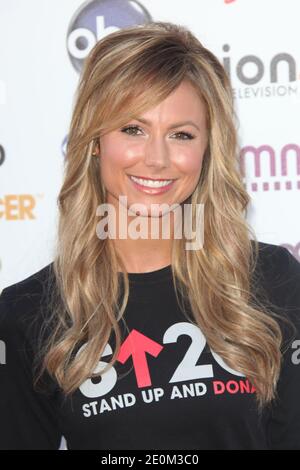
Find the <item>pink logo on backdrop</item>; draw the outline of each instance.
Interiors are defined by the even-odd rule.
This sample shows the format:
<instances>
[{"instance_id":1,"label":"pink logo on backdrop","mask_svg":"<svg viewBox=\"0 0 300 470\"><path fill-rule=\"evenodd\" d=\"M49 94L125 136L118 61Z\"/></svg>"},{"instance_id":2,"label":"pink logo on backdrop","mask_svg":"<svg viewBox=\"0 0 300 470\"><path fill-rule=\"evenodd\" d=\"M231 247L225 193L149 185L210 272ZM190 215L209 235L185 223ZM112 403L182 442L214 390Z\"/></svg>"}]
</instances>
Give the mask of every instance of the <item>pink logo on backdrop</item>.
<instances>
[{"instance_id":1,"label":"pink logo on backdrop","mask_svg":"<svg viewBox=\"0 0 300 470\"><path fill-rule=\"evenodd\" d=\"M225 4L229 4L234 2L236 0L224 0Z\"/></svg>"},{"instance_id":2,"label":"pink logo on backdrop","mask_svg":"<svg viewBox=\"0 0 300 470\"><path fill-rule=\"evenodd\" d=\"M292 255L300 262L300 242L299 242L295 245L294 245L287 243L281 244L282 247L287 248Z\"/></svg>"},{"instance_id":3,"label":"pink logo on backdrop","mask_svg":"<svg viewBox=\"0 0 300 470\"><path fill-rule=\"evenodd\" d=\"M263 144L259 146L248 145L242 148L240 154L240 167L242 176L247 180L245 183L248 190L255 192L260 190L264 191L279 190L300 190L300 146L296 144L291 143L285 145L278 151L268 144Z\"/></svg>"}]
</instances>

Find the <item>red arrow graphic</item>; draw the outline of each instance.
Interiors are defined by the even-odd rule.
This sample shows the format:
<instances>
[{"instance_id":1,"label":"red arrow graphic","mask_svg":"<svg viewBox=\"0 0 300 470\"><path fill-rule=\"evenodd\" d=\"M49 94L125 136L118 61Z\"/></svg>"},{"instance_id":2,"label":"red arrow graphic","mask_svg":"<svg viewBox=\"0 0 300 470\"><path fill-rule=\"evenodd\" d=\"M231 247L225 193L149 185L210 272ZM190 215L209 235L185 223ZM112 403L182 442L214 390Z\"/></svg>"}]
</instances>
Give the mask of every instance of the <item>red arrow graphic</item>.
<instances>
[{"instance_id":1,"label":"red arrow graphic","mask_svg":"<svg viewBox=\"0 0 300 470\"><path fill-rule=\"evenodd\" d=\"M156 358L163 348L164 347L138 331L133 329L121 346L118 357L118 361L124 364L131 355L137 382L138 388L150 386L152 385L146 355L147 352Z\"/></svg>"}]
</instances>

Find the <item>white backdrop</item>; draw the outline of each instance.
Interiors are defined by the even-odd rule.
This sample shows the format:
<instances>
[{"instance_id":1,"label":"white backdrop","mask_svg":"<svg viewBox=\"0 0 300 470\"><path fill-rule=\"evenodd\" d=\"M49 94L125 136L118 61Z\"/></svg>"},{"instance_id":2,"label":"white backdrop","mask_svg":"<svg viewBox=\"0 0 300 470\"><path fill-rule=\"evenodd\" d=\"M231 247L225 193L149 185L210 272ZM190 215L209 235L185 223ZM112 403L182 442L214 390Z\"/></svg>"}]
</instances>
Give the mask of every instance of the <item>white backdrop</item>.
<instances>
[{"instance_id":1,"label":"white backdrop","mask_svg":"<svg viewBox=\"0 0 300 470\"><path fill-rule=\"evenodd\" d=\"M285 246L300 260L300 223L299 219L300 193L300 88L299 83L300 45L300 0L153 0L96 0L84 2L80 0L0 0L0 254L0 289L25 278L52 261L52 250L57 221L56 199L61 184L65 143L72 110L74 93L77 85L82 61L96 40L118 28L154 20L172 21L189 27L206 47L212 50L227 68L231 77L240 124L239 133L245 167L245 183L252 200L248 218L259 240Z\"/></svg>"}]
</instances>

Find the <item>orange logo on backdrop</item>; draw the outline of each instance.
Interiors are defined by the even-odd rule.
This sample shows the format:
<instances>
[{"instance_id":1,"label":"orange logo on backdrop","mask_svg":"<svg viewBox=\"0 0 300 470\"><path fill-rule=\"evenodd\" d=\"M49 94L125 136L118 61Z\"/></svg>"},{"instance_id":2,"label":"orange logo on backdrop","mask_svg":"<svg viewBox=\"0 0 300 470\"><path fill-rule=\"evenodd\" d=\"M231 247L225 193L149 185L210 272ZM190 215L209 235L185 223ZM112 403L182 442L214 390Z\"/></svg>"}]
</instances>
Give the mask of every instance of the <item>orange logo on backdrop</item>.
<instances>
[{"instance_id":1,"label":"orange logo on backdrop","mask_svg":"<svg viewBox=\"0 0 300 470\"><path fill-rule=\"evenodd\" d=\"M9 194L0 199L0 219L3 218L7 220L17 220L34 219L36 218L33 213L36 203L35 197L29 194L15 195L17 194Z\"/></svg>"}]
</instances>

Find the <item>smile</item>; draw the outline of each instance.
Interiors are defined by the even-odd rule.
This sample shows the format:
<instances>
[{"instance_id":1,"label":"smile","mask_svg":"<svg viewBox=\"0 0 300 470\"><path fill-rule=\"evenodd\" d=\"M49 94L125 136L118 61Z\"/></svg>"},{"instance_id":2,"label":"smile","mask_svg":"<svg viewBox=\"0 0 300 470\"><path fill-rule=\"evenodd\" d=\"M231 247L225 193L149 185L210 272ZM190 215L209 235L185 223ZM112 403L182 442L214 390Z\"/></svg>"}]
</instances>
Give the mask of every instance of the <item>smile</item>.
<instances>
[{"instance_id":1,"label":"smile","mask_svg":"<svg viewBox=\"0 0 300 470\"><path fill-rule=\"evenodd\" d=\"M128 175L130 180L132 181L136 189L138 189L149 194L159 194L168 190L172 187L175 181L174 179L168 179L164 180L158 179L157 180L151 179L146 179L137 177L130 175Z\"/></svg>"},{"instance_id":2,"label":"smile","mask_svg":"<svg viewBox=\"0 0 300 470\"><path fill-rule=\"evenodd\" d=\"M144 179L132 176L130 176L131 179L141 185L151 187L160 187L165 186L171 183L174 180L162 180Z\"/></svg>"}]
</instances>

